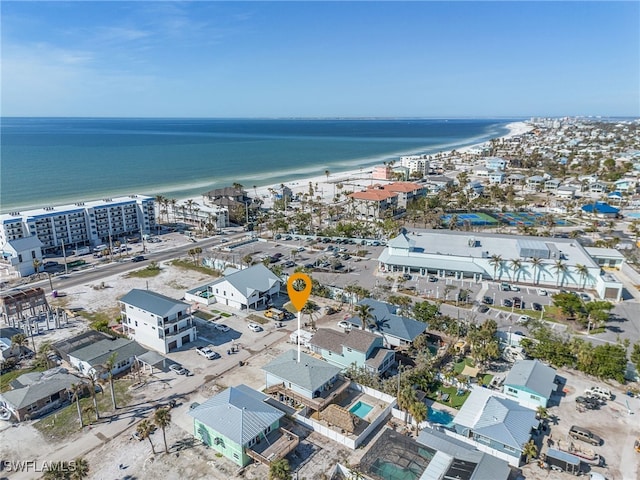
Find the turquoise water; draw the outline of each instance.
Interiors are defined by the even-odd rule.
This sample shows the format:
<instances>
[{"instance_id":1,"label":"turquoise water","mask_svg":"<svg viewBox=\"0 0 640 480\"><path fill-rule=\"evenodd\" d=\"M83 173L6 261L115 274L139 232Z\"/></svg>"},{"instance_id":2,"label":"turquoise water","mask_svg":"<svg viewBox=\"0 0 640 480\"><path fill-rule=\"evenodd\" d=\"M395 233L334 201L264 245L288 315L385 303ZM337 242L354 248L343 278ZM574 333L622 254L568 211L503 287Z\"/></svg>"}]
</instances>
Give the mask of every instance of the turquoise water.
<instances>
[{"instance_id":1,"label":"turquoise water","mask_svg":"<svg viewBox=\"0 0 640 480\"><path fill-rule=\"evenodd\" d=\"M359 401L349 409L350 412L363 419L364 419L373 408L372 406L366 403Z\"/></svg>"},{"instance_id":2,"label":"turquoise water","mask_svg":"<svg viewBox=\"0 0 640 480\"><path fill-rule=\"evenodd\" d=\"M327 169L333 174L399 159L400 154L433 153L486 141L506 133L507 119L458 120L406 119L342 120L263 119L150 119L84 118L4 118L0 123L2 169L0 177L0 205L3 211L69 203L135 193L180 198L199 195L213 188L240 183L250 192L252 187L283 183L314 176L322 176Z\"/></svg>"},{"instance_id":3,"label":"turquoise water","mask_svg":"<svg viewBox=\"0 0 640 480\"><path fill-rule=\"evenodd\" d=\"M428 413L428 420L432 423L440 424L446 426L452 426L454 417L449 412L442 410L433 409L429 406Z\"/></svg>"},{"instance_id":4,"label":"turquoise water","mask_svg":"<svg viewBox=\"0 0 640 480\"><path fill-rule=\"evenodd\" d=\"M640 212L634 212L632 213L625 213L626 218L627 217L636 218L640 218Z\"/></svg>"}]
</instances>

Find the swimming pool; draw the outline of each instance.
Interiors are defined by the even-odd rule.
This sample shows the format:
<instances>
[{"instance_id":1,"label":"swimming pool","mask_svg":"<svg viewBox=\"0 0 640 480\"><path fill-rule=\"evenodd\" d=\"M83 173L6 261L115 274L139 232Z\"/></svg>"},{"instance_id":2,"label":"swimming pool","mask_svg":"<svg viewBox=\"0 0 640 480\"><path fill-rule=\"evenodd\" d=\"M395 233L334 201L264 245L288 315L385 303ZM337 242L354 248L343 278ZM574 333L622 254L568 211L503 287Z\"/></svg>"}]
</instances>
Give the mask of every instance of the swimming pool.
<instances>
[{"instance_id":1,"label":"swimming pool","mask_svg":"<svg viewBox=\"0 0 640 480\"><path fill-rule=\"evenodd\" d=\"M372 406L366 403L359 401L357 403L352 406L349 410L350 412L359 417L363 419L367 416L367 415L373 408Z\"/></svg>"},{"instance_id":2,"label":"swimming pool","mask_svg":"<svg viewBox=\"0 0 640 480\"><path fill-rule=\"evenodd\" d=\"M446 411L429 408L428 411L428 417L427 417L430 422L443 425L448 426L452 425L454 419L453 415Z\"/></svg>"}]
</instances>

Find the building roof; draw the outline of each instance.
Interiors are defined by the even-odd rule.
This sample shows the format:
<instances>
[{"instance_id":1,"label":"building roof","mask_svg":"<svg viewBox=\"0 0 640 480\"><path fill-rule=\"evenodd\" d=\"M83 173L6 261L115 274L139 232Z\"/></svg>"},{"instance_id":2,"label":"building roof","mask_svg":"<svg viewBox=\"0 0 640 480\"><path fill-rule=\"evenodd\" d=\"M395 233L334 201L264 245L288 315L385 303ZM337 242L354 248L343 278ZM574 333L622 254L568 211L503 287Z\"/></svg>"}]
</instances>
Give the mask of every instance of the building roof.
<instances>
[{"instance_id":1,"label":"building roof","mask_svg":"<svg viewBox=\"0 0 640 480\"><path fill-rule=\"evenodd\" d=\"M595 203L590 203L582 206L581 208L584 212L589 213L593 213L595 208L596 213L605 214L617 214L619 211L619 209L611 206L605 202L597 202Z\"/></svg>"},{"instance_id":2,"label":"building roof","mask_svg":"<svg viewBox=\"0 0 640 480\"><path fill-rule=\"evenodd\" d=\"M395 352L390 349L378 347L374 349L369 358L366 359L365 364L370 367L378 371L381 365L389 358L395 358Z\"/></svg>"},{"instance_id":3,"label":"building roof","mask_svg":"<svg viewBox=\"0 0 640 480\"><path fill-rule=\"evenodd\" d=\"M454 419L454 424L469 428L475 433L516 449L521 450L523 446L530 438L532 429L537 427L539 422L536 418L536 412L485 388L474 388L464 404Z\"/></svg>"},{"instance_id":4,"label":"building roof","mask_svg":"<svg viewBox=\"0 0 640 480\"><path fill-rule=\"evenodd\" d=\"M224 277L209 285L213 286L226 281L232 286L248 298L255 292L266 292L283 281L269 269L262 264L257 264L245 269L233 271Z\"/></svg>"},{"instance_id":5,"label":"building roof","mask_svg":"<svg viewBox=\"0 0 640 480\"><path fill-rule=\"evenodd\" d=\"M235 387L230 387L188 412L190 416L237 444L244 446L252 439L264 433L265 429L284 416L283 412L265 402L269 397L245 385L239 385Z\"/></svg>"},{"instance_id":6,"label":"building roof","mask_svg":"<svg viewBox=\"0 0 640 480\"><path fill-rule=\"evenodd\" d=\"M5 401L11 405L17 410L23 408L63 390L68 389L74 384L84 383L79 377L69 374L67 370L63 368L55 368L42 372L34 372L18 377L13 384L18 387L1 394Z\"/></svg>"},{"instance_id":7,"label":"building roof","mask_svg":"<svg viewBox=\"0 0 640 480\"><path fill-rule=\"evenodd\" d=\"M29 250L32 250L43 247L43 243L35 236L30 236L26 237L20 238L8 241L7 245L17 252L21 252Z\"/></svg>"},{"instance_id":8,"label":"building roof","mask_svg":"<svg viewBox=\"0 0 640 480\"><path fill-rule=\"evenodd\" d=\"M399 235L390 240L387 245L391 247L398 248L405 248L410 249L415 245L415 241L409 239L405 231L402 231Z\"/></svg>"},{"instance_id":9,"label":"building roof","mask_svg":"<svg viewBox=\"0 0 640 480\"><path fill-rule=\"evenodd\" d=\"M396 307L387 303L378 301L371 298L367 298L360 301L358 304L364 304L372 307L372 313L376 322L376 326L375 330L383 334L411 342L422 333L427 330L428 326L426 323L402 316L396 314ZM349 319L349 322L360 327L361 321L357 315Z\"/></svg>"},{"instance_id":10,"label":"building roof","mask_svg":"<svg viewBox=\"0 0 640 480\"><path fill-rule=\"evenodd\" d=\"M556 376L556 371L551 367L535 359L536 360L520 360L515 363L507 375L504 382L504 386L511 386L524 388L528 391L538 394L547 399L549 399L555 387L554 381Z\"/></svg>"},{"instance_id":11,"label":"building roof","mask_svg":"<svg viewBox=\"0 0 640 480\"><path fill-rule=\"evenodd\" d=\"M82 333L55 343L51 345L56 351L65 361L69 360L68 353L77 350L92 344L106 339L113 340L113 337L105 333L91 329Z\"/></svg>"},{"instance_id":12,"label":"building roof","mask_svg":"<svg viewBox=\"0 0 640 480\"><path fill-rule=\"evenodd\" d=\"M151 291L139 289L133 289L120 299L121 302L138 308L164 318L174 315L187 309L189 304Z\"/></svg>"},{"instance_id":13,"label":"building roof","mask_svg":"<svg viewBox=\"0 0 640 480\"><path fill-rule=\"evenodd\" d=\"M118 362L128 359L132 357L142 355L148 351L135 341L124 338L118 338L113 340L106 339L81 348L76 350L69 351L68 355L85 362L94 367L106 363L111 355L117 354L116 359Z\"/></svg>"},{"instance_id":14,"label":"building roof","mask_svg":"<svg viewBox=\"0 0 640 480\"><path fill-rule=\"evenodd\" d=\"M261 368L265 371L286 381L312 392L316 390L324 385L333 378L340 373L341 369L324 361L313 357L304 353L300 354L300 363L297 362L297 352L293 349L282 354Z\"/></svg>"},{"instance_id":15,"label":"building roof","mask_svg":"<svg viewBox=\"0 0 640 480\"><path fill-rule=\"evenodd\" d=\"M378 202L392 198L397 196L397 194L393 192L387 191L380 189L368 189L365 191L353 192L348 196L357 200L370 201L374 201Z\"/></svg>"},{"instance_id":16,"label":"building roof","mask_svg":"<svg viewBox=\"0 0 640 480\"><path fill-rule=\"evenodd\" d=\"M447 435L443 432L429 428L424 428L419 435L416 442L436 451L434 457L425 470L423 477L436 479L447 478L466 480L505 480L509 478L510 468L506 461L480 451L472 447L467 443Z\"/></svg>"},{"instance_id":17,"label":"building roof","mask_svg":"<svg viewBox=\"0 0 640 480\"><path fill-rule=\"evenodd\" d=\"M392 192L400 192L407 193L414 192L418 190L424 189L424 186L413 182L393 182L395 183L388 184L383 186L383 189Z\"/></svg>"},{"instance_id":18,"label":"building roof","mask_svg":"<svg viewBox=\"0 0 640 480\"><path fill-rule=\"evenodd\" d=\"M248 193L244 190L233 187L224 187L222 188L214 189L203 194L203 196L212 197L237 197L239 196L244 197Z\"/></svg>"},{"instance_id":19,"label":"building roof","mask_svg":"<svg viewBox=\"0 0 640 480\"><path fill-rule=\"evenodd\" d=\"M341 355L343 354L343 346L359 352L366 353L380 337L366 331L355 329L349 330L342 332L330 329L323 328L319 328L315 333L308 344L322 348Z\"/></svg>"}]
</instances>

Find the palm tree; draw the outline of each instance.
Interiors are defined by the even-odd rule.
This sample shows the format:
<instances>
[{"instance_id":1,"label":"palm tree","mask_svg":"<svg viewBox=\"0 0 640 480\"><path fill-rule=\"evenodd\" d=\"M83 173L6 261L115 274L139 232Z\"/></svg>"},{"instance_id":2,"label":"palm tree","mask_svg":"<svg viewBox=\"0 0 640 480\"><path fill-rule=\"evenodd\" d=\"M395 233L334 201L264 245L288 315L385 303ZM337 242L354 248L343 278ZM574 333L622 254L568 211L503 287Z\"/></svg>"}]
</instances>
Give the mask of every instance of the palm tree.
<instances>
[{"instance_id":1,"label":"palm tree","mask_svg":"<svg viewBox=\"0 0 640 480\"><path fill-rule=\"evenodd\" d=\"M502 270L503 260L501 256L502 255L493 254L489 260L489 264L493 266L494 270L493 280L495 281L498 267L500 267L501 273L502 275Z\"/></svg>"},{"instance_id":2,"label":"palm tree","mask_svg":"<svg viewBox=\"0 0 640 480\"><path fill-rule=\"evenodd\" d=\"M542 259L537 257L533 257L530 261L531 264L533 269L533 275L534 285L537 285L539 280L537 276L539 272L539 270L543 264L543 260Z\"/></svg>"},{"instance_id":3,"label":"palm tree","mask_svg":"<svg viewBox=\"0 0 640 480\"><path fill-rule=\"evenodd\" d=\"M100 418L96 395L96 391L97 377L95 373L91 371L82 377L89 381L90 394L92 399L93 406L91 408L95 413L97 422Z\"/></svg>"},{"instance_id":4,"label":"palm tree","mask_svg":"<svg viewBox=\"0 0 640 480\"><path fill-rule=\"evenodd\" d=\"M284 458L271 463L269 469L269 480L289 480L292 478L291 469L288 460Z\"/></svg>"},{"instance_id":5,"label":"palm tree","mask_svg":"<svg viewBox=\"0 0 640 480\"><path fill-rule=\"evenodd\" d=\"M11 344L12 348L18 348L22 353L22 347L27 347L29 342L28 338L25 334L19 333L14 335L11 338Z\"/></svg>"},{"instance_id":6,"label":"palm tree","mask_svg":"<svg viewBox=\"0 0 640 480\"><path fill-rule=\"evenodd\" d=\"M419 424L423 422L427 417L428 410L426 405L422 402L416 401L409 406L409 410L416 424L415 426L416 430L415 433L418 434Z\"/></svg>"},{"instance_id":7,"label":"palm tree","mask_svg":"<svg viewBox=\"0 0 640 480\"><path fill-rule=\"evenodd\" d=\"M552 268L556 271L556 287L557 287L562 284L561 279L563 280L566 273L568 269L565 263L560 260L556 260L555 263Z\"/></svg>"},{"instance_id":8,"label":"palm tree","mask_svg":"<svg viewBox=\"0 0 640 480\"><path fill-rule=\"evenodd\" d=\"M113 371L116 365L117 352L115 352L109 356L107 360L102 367L103 371L107 374L108 382L109 380L110 392L112 401L113 409L116 410L117 408L116 397L114 388Z\"/></svg>"},{"instance_id":9,"label":"palm tree","mask_svg":"<svg viewBox=\"0 0 640 480\"><path fill-rule=\"evenodd\" d=\"M155 448L151 439L151 434L153 433L154 427L152 423L148 419L144 419L137 424L136 430L141 439L148 439L152 449L152 453L156 455Z\"/></svg>"},{"instance_id":10,"label":"palm tree","mask_svg":"<svg viewBox=\"0 0 640 480\"><path fill-rule=\"evenodd\" d=\"M373 313L373 307L369 305L364 304L360 304L355 307L355 310L359 317L361 321L361 329L365 330L369 327L375 326L375 317Z\"/></svg>"},{"instance_id":11,"label":"palm tree","mask_svg":"<svg viewBox=\"0 0 640 480\"><path fill-rule=\"evenodd\" d=\"M72 384L70 390L72 395L71 402L75 401L76 403L78 416L81 428L85 426L84 425L81 408L80 403L80 398L84 389L84 385L81 383L76 384Z\"/></svg>"},{"instance_id":12,"label":"palm tree","mask_svg":"<svg viewBox=\"0 0 640 480\"><path fill-rule=\"evenodd\" d=\"M417 402L417 395L415 391L410 384L399 391L397 401L398 399L398 405L405 413L405 425L407 425L408 419L408 414L410 409L413 404Z\"/></svg>"},{"instance_id":13,"label":"palm tree","mask_svg":"<svg viewBox=\"0 0 640 480\"><path fill-rule=\"evenodd\" d=\"M522 453L526 458L526 462L529 463L532 458L536 457L538 453L538 449L534 441L533 440L529 440L523 447Z\"/></svg>"},{"instance_id":14,"label":"palm tree","mask_svg":"<svg viewBox=\"0 0 640 480\"><path fill-rule=\"evenodd\" d=\"M510 261L511 269L512 269L514 273L513 280L517 282L519 273L522 268L522 261L519 259L511 259Z\"/></svg>"},{"instance_id":15,"label":"palm tree","mask_svg":"<svg viewBox=\"0 0 640 480\"><path fill-rule=\"evenodd\" d=\"M70 475L70 480L82 480L88 478L90 469L87 460L81 457L79 457L74 460L74 468Z\"/></svg>"},{"instance_id":16,"label":"palm tree","mask_svg":"<svg viewBox=\"0 0 640 480\"><path fill-rule=\"evenodd\" d=\"M590 273L588 267L582 264L576 264L574 268L575 268L575 270L579 275L582 281L582 288L584 291L585 285L586 287L586 282L590 275Z\"/></svg>"},{"instance_id":17,"label":"palm tree","mask_svg":"<svg viewBox=\"0 0 640 480\"><path fill-rule=\"evenodd\" d=\"M163 438L165 449L165 453L169 453L167 443L166 437L166 433L165 429L170 425L171 421L171 414L168 407L166 407L155 409L153 421L162 430Z\"/></svg>"}]
</instances>

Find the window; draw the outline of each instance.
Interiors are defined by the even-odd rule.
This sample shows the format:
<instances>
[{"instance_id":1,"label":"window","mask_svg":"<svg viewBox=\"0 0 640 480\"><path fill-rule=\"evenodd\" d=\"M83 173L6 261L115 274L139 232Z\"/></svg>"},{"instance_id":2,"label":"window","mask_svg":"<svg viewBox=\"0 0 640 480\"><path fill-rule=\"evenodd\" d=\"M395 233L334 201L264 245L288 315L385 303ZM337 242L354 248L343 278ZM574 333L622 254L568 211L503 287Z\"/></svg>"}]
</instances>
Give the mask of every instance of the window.
<instances>
[{"instance_id":1,"label":"window","mask_svg":"<svg viewBox=\"0 0 640 480\"><path fill-rule=\"evenodd\" d=\"M530 398L533 400L539 401L540 399L541 398L535 395L530 395Z\"/></svg>"},{"instance_id":2,"label":"window","mask_svg":"<svg viewBox=\"0 0 640 480\"><path fill-rule=\"evenodd\" d=\"M508 445L503 445L503 449L508 452L515 453L516 453L516 449Z\"/></svg>"},{"instance_id":3,"label":"window","mask_svg":"<svg viewBox=\"0 0 640 480\"><path fill-rule=\"evenodd\" d=\"M234 453L233 455L235 459L239 459L239 457L237 453Z\"/></svg>"},{"instance_id":4,"label":"window","mask_svg":"<svg viewBox=\"0 0 640 480\"><path fill-rule=\"evenodd\" d=\"M507 394L510 394L515 395L519 392L516 389L509 387L507 389Z\"/></svg>"},{"instance_id":5,"label":"window","mask_svg":"<svg viewBox=\"0 0 640 480\"><path fill-rule=\"evenodd\" d=\"M23 260L22 258L22 255L20 254L18 254L18 259L21 264Z\"/></svg>"},{"instance_id":6,"label":"window","mask_svg":"<svg viewBox=\"0 0 640 480\"><path fill-rule=\"evenodd\" d=\"M35 259L36 257L36 253L33 249L31 252L32 259Z\"/></svg>"}]
</instances>

